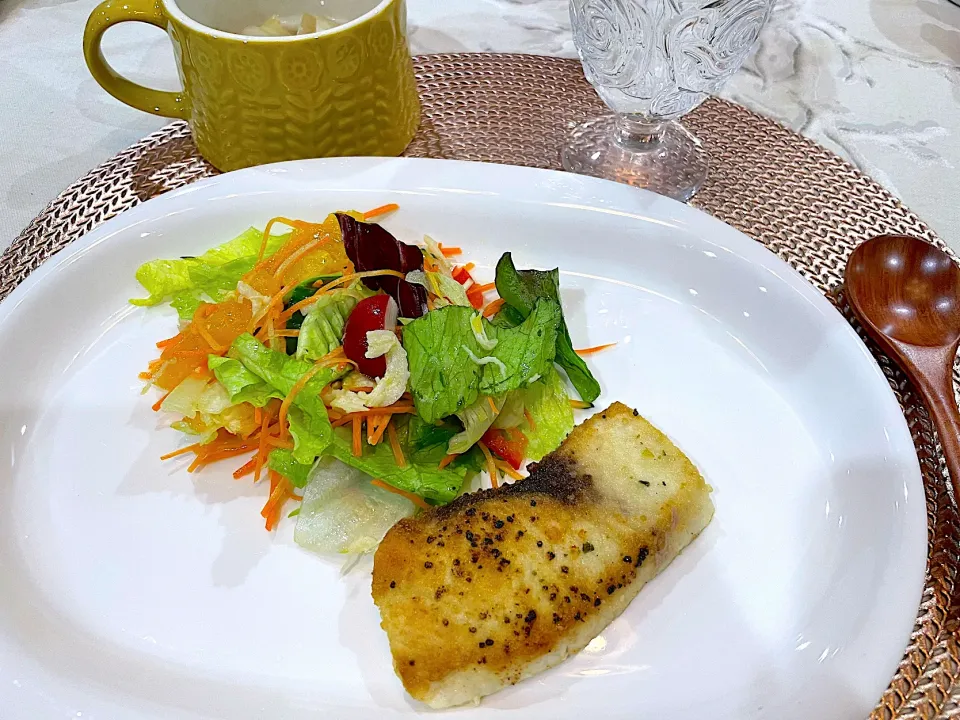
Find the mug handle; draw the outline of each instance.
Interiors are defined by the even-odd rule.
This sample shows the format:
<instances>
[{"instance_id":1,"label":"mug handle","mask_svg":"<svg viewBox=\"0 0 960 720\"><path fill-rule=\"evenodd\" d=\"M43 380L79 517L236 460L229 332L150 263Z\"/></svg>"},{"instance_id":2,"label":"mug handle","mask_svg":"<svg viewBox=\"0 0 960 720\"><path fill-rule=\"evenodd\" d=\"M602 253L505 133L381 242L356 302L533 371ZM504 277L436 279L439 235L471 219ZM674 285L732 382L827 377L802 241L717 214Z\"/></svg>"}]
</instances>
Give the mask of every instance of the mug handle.
<instances>
[{"instance_id":1,"label":"mug handle","mask_svg":"<svg viewBox=\"0 0 960 720\"><path fill-rule=\"evenodd\" d=\"M183 92L160 91L137 84L123 77L108 64L101 49L102 38L107 29L120 23L129 21L146 23L166 30L167 19L159 0L105 0L93 10L85 26L83 41L83 50L86 63L95 80L111 95L125 104L152 114L182 119L188 119L189 111Z\"/></svg>"}]
</instances>

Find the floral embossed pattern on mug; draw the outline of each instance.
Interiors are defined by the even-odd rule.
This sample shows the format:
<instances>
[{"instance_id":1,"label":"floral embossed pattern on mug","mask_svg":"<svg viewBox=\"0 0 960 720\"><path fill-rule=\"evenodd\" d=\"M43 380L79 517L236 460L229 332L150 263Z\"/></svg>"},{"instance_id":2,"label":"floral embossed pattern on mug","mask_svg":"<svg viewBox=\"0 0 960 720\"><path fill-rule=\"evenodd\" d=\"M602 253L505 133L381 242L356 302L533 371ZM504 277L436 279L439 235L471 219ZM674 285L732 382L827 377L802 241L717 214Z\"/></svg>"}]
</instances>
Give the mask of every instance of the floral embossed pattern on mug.
<instances>
[{"instance_id":1,"label":"floral embossed pattern on mug","mask_svg":"<svg viewBox=\"0 0 960 720\"><path fill-rule=\"evenodd\" d=\"M420 110L406 36L406 0L326 0L325 9L351 15L332 29L289 37L265 37L239 34L216 28L243 27L242 18L253 2L246 0L107 0L92 12L84 36L85 57L95 79L119 100L150 113L188 119L200 153L220 170L300 158L351 155L400 155L419 126ZM171 38L184 91L175 94L144 88L121 77L106 63L99 46L106 28L129 19L164 27Z\"/></svg>"}]
</instances>

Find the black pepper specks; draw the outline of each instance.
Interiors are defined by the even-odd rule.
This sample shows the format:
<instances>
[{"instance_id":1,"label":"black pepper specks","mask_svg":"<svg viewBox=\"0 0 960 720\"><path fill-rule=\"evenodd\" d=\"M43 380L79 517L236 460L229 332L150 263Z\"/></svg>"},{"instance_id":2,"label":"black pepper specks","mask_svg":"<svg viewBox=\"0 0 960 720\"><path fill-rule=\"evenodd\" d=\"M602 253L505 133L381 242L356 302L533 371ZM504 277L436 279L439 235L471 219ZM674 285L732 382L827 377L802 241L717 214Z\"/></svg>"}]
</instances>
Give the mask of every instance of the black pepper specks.
<instances>
[{"instance_id":1,"label":"black pepper specks","mask_svg":"<svg viewBox=\"0 0 960 720\"><path fill-rule=\"evenodd\" d=\"M613 594L617 588L613 585L609 585L607 588L607 593L609 594Z\"/></svg>"},{"instance_id":2,"label":"black pepper specks","mask_svg":"<svg viewBox=\"0 0 960 720\"><path fill-rule=\"evenodd\" d=\"M425 561L427 562L424 562L424 567L427 569L432 569L433 567L433 563L429 561Z\"/></svg>"},{"instance_id":3,"label":"black pepper specks","mask_svg":"<svg viewBox=\"0 0 960 720\"><path fill-rule=\"evenodd\" d=\"M484 643L486 647L490 647L494 645L494 640L490 638L487 638Z\"/></svg>"},{"instance_id":4,"label":"black pepper specks","mask_svg":"<svg viewBox=\"0 0 960 720\"><path fill-rule=\"evenodd\" d=\"M648 556L649 552L646 546L639 548L637 556L636 567L640 567Z\"/></svg>"},{"instance_id":5,"label":"black pepper specks","mask_svg":"<svg viewBox=\"0 0 960 720\"><path fill-rule=\"evenodd\" d=\"M639 480L638 482L644 486L649 488L650 484L648 481L644 480Z\"/></svg>"},{"instance_id":6,"label":"black pepper specks","mask_svg":"<svg viewBox=\"0 0 960 720\"><path fill-rule=\"evenodd\" d=\"M391 581L389 586L391 589L395 589L396 587L396 581Z\"/></svg>"},{"instance_id":7,"label":"black pepper specks","mask_svg":"<svg viewBox=\"0 0 960 720\"><path fill-rule=\"evenodd\" d=\"M531 500L530 502L530 506L532 507L536 507L537 505L537 504L536 500Z\"/></svg>"},{"instance_id":8,"label":"black pepper specks","mask_svg":"<svg viewBox=\"0 0 960 720\"><path fill-rule=\"evenodd\" d=\"M566 574L570 571L569 570L568 566L564 566L566 565L562 566L561 567L561 572L565 574Z\"/></svg>"},{"instance_id":9,"label":"black pepper specks","mask_svg":"<svg viewBox=\"0 0 960 720\"><path fill-rule=\"evenodd\" d=\"M475 627L470 627L469 630L470 633L474 634L477 632L477 628Z\"/></svg>"},{"instance_id":10,"label":"black pepper specks","mask_svg":"<svg viewBox=\"0 0 960 720\"><path fill-rule=\"evenodd\" d=\"M498 529L499 529L505 526L503 521L498 519L494 523L494 527Z\"/></svg>"},{"instance_id":11,"label":"black pepper specks","mask_svg":"<svg viewBox=\"0 0 960 720\"><path fill-rule=\"evenodd\" d=\"M638 417L639 415L639 413L635 408L632 412L634 417Z\"/></svg>"},{"instance_id":12,"label":"black pepper specks","mask_svg":"<svg viewBox=\"0 0 960 720\"><path fill-rule=\"evenodd\" d=\"M583 553L588 553L592 552L596 549L593 544L589 542L584 542L581 549Z\"/></svg>"},{"instance_id":13,"label":"black pepper specks","mask_svg":"<svg viewBox=\"0 0 960 720\"><path fill-rule=\"evenodd\" d=\"M538 540L537 542L537 546L538 548L542 548L543 546L543 542L542 540Z\"/></svg>"},{"instance_id":14,"label":"black pepper specks","mask_svg":"<svg viewBox=\"0 0 960 720\"><path fill-rule=\"evenodd\" d=\"M594 607L599 607L601 604L601 600L598 596L598 598L595 598L594 603L593 602Z\"/></svg>"},{"instance_id":15,"label":"black pepper specks","mask_svg":"<svg viewBox=\"0 0 960 720\"><path fill-rule=\"evenodd\" d=\"M626 554L623 558L623 562L628 563L628 564L632 563L632 559L631 556L627 555Z\"/></svg>"},{"instance_id":16,"label":"black pepper specks","mask_svg":"<svg viewBox=\"0 0 960 720\"><path fill-rule=\"evenodd\" d=\"M555 559L556 555L554 552L548 550L547 555L548 560L552 560Z\"/></svg>"}]
</instances>

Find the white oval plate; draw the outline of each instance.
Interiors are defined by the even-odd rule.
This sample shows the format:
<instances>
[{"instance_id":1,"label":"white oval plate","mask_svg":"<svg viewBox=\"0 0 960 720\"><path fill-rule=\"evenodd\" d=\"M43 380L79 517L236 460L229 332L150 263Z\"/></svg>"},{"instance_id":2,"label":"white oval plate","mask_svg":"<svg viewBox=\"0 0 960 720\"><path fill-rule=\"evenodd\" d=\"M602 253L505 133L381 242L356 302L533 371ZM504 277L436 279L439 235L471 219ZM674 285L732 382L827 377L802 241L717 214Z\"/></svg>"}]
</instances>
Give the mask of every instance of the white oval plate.
<instances>
[{"instance_id":1,"label":"white oval plate","mask_svg":"<svg viewBox=\"0 0 960 720\"><path fill-rule=\"evenodd\" d=\"M333 209L402 205L384 224L408 242L427 234L462 248L487 274L503 250L512 250L518 266L560 267L567 318L577 347L617 341L617 347L589 359L604 388L599 406L621 399L663 428L698 465L715 489L716 516L711 525L587 650L550 671L500 693L454 717L551 719L589 712L591 717L698 719L860 718L868 714L894 672L912 627L922 588L926 542L925 506L917 458L899 407L876 363L840 315L789 267L746 236L688 206L618 184L567 174L503 166L406 159L349 159L291 163L223 175L152 200L106 223L44 264L0 306L0 457L9 458L0 471L0 700L4 718L230 718L393 718L425 712L401 690L369 591L369 562L340 578L341 562L310 555L292 542L293 520L268 535L259 514L267 488L232 479L230 462L189 476L183 463L157 460L181 441L151 409L136 377L177 324L172 310L133 308L125 300L142 294L133 272L146 259L195 254L277 214L319 220Z\"/></svg>"}]
</instances>

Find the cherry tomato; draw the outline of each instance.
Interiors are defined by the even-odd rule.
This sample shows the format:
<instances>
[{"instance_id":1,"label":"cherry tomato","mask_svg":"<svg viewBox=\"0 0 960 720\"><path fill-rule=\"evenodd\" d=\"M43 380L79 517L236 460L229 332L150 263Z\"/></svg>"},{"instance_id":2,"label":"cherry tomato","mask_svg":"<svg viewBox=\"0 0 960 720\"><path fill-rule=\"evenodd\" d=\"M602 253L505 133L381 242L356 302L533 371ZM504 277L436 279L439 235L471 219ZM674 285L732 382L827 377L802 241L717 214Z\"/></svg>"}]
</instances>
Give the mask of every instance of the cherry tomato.
<instances>
[{"instance_id":1,"label":"cherry tomato","mask_svg":"<svg viewBox=\"0 0 960 720\"><path fill-rule=\"evenodd\" d=\"M397 303L388 295L377 295L360 301L348 317L344 330L343 346L345 355L356 363L359 371L373 378L380 378L386 373L386 360L383 356L371 359L366 357L367 347L367 333L376 330L394 330L396 325L397 311Z\"/></svg>"},{"instance_id":2,"label":"cherry tomato","mask_svg":"<svg viewBox=\"0 0 960 720\"><path fill-rule=\"evenodd\" d=\"M508 463L515 469L520 469L525 456L528 440L522 432L516 429L503 430L490 428L486 431L481 440L487 447L492 452Z\"/></svg>"}]
</instances>

